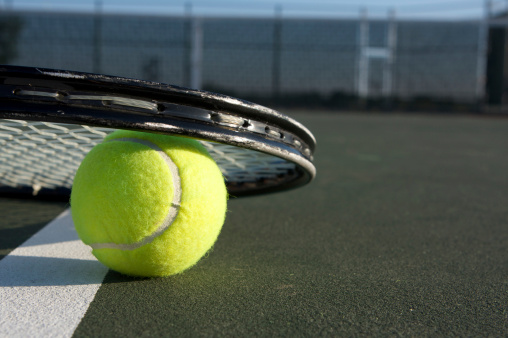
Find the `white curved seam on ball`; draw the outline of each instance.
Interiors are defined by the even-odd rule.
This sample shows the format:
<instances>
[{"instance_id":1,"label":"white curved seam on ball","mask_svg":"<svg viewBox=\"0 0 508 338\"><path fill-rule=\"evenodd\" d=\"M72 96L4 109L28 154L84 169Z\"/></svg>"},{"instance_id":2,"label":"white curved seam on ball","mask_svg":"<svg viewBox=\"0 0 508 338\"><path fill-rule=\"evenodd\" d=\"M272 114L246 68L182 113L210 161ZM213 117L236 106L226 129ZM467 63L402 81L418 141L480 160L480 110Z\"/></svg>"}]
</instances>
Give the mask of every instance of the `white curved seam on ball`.
<instances>
[{"instance_id":1,"label":"white curved seam on ball","mask_svg":"<svg viewBox=\"0 0 508 338\"><path fill-rule=\"evenodd\" d=\"M173 186L173 199L168 212L165 218L159 227L150 235L135 243L97 243L87 244L93 249L103 249L107 248L125 250L133 250L150 243L156 238L164 233L171 225L176 218L178 214L180 206L182 190L181 187L181 180L179 174L178 168L169 156L159 147L153 143L145 140L133 138L119 138L107 141L105 143L117 141L124 142L132 142L144 145L159 153L166 163L167 164L172 176Z\"/></svg>"}]
</instances>

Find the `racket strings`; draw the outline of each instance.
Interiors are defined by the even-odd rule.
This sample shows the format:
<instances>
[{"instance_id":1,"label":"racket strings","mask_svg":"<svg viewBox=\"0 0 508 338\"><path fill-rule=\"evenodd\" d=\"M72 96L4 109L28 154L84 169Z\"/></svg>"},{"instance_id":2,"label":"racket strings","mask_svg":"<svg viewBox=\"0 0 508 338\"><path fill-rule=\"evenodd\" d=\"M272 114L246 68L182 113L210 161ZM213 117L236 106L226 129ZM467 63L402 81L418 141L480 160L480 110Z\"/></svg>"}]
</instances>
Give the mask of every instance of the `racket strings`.
<instances>
[{"instance_id":1,"label":"racket strings","mask_svg":"<svg viewBox=\"0 0 508 338\"><path fill-rule=\"evenodd\" d=\"M92 133L89 128L72 125L64 125L42 122L31 122L16 120L0 120L0 145L2 149L0 156L0 185L16 188L31 187L35 193L42 188L52 189L61 188L70 188L75 173L82 159L91 148L102 141L107 134L108 128L95 128Z\"/></svg>"},{"instance_id":2,"label":"racket strings","mask_svg":"<svg viewBox=\"0 0 508 338\"><path fill-rule=\"evenodd\" d=\"M294 164L279 158L259 152L249 151L244 149L223 144L208 142L201 142L207 149L211 156L215 159L227 181L238 182L255 182L261 179L273 179L295 169Z\"/></svg>"},{"instance_id":3,"label":"racket strings","mask_svg":"<svg viewBox=\"0 0 508 338\"><path fill-rule=\"evenodd\" d=\"M41 189L71 188L75 173L85 155L96 145L101 142L107 134L114 129L76 125L42 122L34 122L18 120L0 120L0 187L5 186L13 188L31 188L35 195ZM201 142L219 166L227 182L234 184L253 183L265 180L272 180L289 175L295 171L295 164L280 158L255 151L233 146L212 142Z\"/></svg>"}]
</instances>

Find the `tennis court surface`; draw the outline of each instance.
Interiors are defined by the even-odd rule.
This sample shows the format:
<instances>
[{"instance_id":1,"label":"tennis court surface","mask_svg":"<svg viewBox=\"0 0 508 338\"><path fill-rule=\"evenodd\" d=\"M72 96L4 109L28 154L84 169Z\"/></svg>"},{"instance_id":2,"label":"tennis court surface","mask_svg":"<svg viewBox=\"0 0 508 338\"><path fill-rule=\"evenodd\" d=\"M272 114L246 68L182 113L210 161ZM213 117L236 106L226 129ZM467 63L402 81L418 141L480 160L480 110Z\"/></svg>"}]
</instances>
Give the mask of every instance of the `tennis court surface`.
<instances>
[{"instance_id":1,"label":"tennis court surface","mask_svg":"<svg viewBox=\"0 0 508 338\"><path fill-rule=\"evenodd\" d=\"M171 278L144 279L127 277L104 269L78 240L66 213L67 203L0 198L0 336L25 335L80 336L296 336L407 335L506 336L508 330L508 119L497 117L426 115L307 113L287 113L307 126L317 138L316 165L318 178L306 187L288 192L249 198L230 199L226 222L214 249L192 269Z\"/></svg>"}]
</instances>

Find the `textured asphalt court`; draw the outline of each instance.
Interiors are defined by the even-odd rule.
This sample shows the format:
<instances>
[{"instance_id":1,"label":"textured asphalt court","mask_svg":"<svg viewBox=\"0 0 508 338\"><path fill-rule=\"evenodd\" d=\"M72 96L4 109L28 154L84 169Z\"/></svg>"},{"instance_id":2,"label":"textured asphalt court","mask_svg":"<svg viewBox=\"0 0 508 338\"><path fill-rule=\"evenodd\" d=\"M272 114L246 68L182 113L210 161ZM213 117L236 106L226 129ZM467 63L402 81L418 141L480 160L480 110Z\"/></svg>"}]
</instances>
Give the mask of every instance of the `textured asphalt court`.
<instances>
[{"instance_id":1,"label":"textured asphalt court","mask_svg":"<svg viewBox=\"0 0 508 338\"><path fill-rule=\"evenodd\" d=\"M262 336L411 335L508 336L508 119L491 117L310 113L293 115L316 135L318 146L316 154L317 179L306 187L289 192L230 201L226 223L213 251L194 268L174 277L154 279L130 278L107 270L94 260L76 238L64 203L0 198L0 336L25 335L80 336Z\"/></svg>"}]
</instances>

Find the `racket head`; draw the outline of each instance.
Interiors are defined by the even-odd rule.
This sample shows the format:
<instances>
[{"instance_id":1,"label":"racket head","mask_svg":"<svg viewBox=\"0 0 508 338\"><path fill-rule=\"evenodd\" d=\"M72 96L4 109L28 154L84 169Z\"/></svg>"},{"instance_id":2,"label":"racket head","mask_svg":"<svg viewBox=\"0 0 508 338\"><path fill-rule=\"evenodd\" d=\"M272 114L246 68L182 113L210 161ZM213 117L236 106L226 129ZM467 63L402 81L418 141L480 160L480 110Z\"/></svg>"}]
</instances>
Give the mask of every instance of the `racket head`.
<instances>
[{"instance_id":1,"label":"racket head","mask_svg":"<svg viewBox=\"0 0 508 338\"><path fill-rule=\"evenodd\" d=\"M34 129L43 130L37 135L50 134L46 129L54 125L85 126L99 130L108 129L126 129L196 138L203 142L225 175L228 192L234 196L244 196L285 190L305 185L313 179L316 173L312 160L316 142L311 132L299 122L277 111L249 102L220 94L146 81L113 76L51 69L10 66L0 66L0 119L4 119L2 131L10 138L15 134L19 137ZM34 177L22 184L0 182L0 186L10 190L37 185L40 178ZM70 189L68 181L61 186L48 189L44 187L38 189L38 193L54 191L66 191ZM16 121L22 121L19 129L14 132ZM10 143L3 138L4 145ZM77 127L67 127L71 131Z\"/></svg>"}]
</instances>

